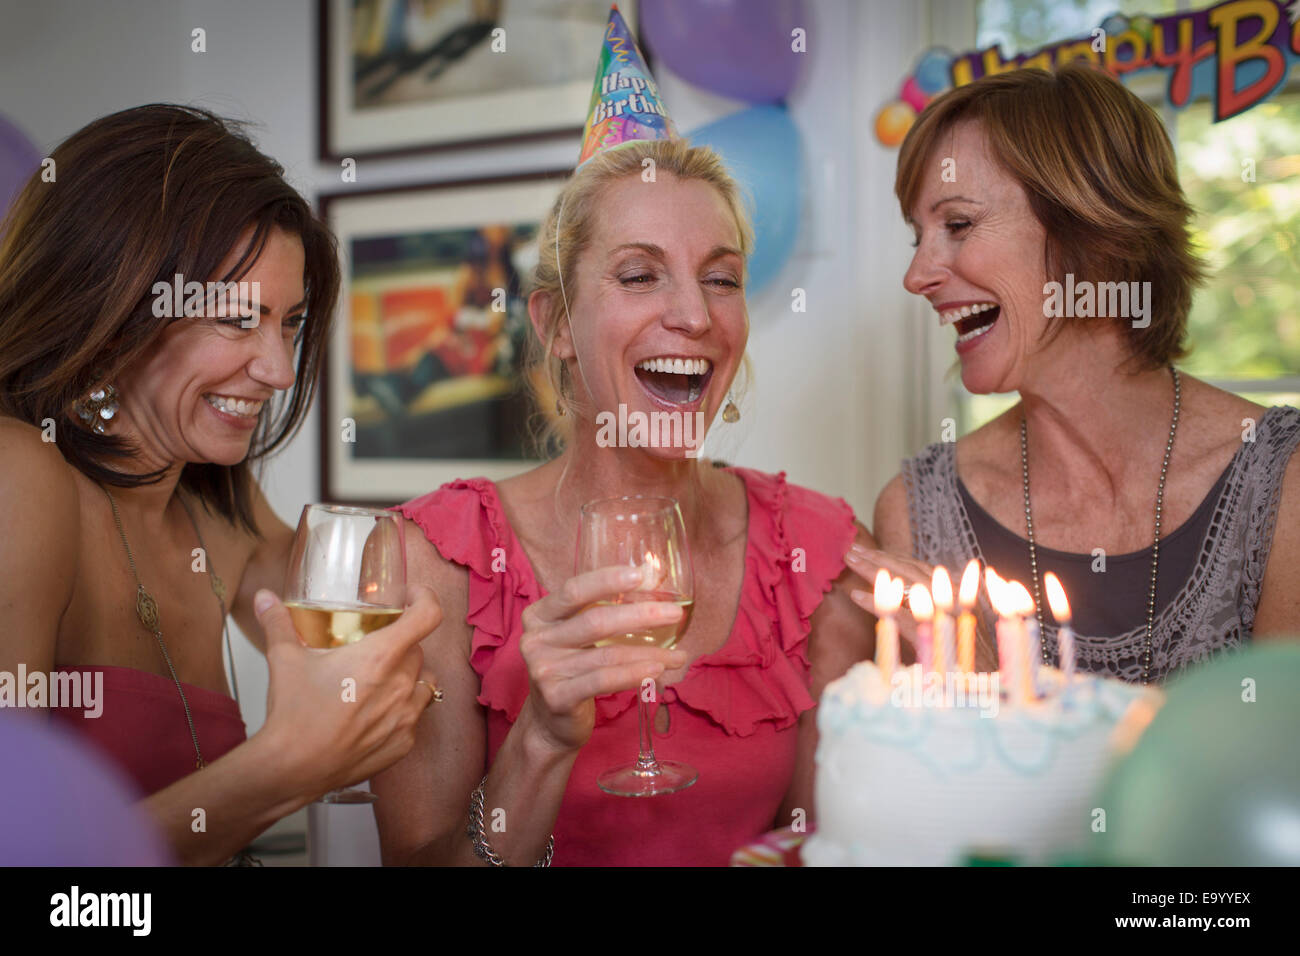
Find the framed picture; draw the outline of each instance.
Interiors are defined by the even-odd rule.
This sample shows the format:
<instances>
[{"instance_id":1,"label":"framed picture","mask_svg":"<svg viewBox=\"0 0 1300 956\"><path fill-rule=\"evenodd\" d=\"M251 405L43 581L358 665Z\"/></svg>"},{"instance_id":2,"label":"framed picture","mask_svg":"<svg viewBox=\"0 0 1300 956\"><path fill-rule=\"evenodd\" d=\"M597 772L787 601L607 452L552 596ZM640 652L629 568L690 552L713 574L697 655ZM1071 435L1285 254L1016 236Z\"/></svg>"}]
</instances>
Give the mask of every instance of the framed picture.
<instances>
[{"instance_id":1,"label":"framed picture","mask_svg":"<svg viewBox=\"0 0 1300 956\"><path fill-rule=\"evenodd\" d=\"M389 505L419 495L455 478L477 476L497 480L531 467L527 437L532 406L524 378L526 346L531 330L523 288L537 258L537 233L570 170L322 196L323 213L338 237L342 274L339 310L326 355L321 397L321 496L324 501Z\"/></svg>"},{"instance_id":2,"label":"framed picture","mask_svg":"<svg viewBox=\"0 0 1300 956\"><path fill-rule=\"evenodd\" d=\"M610 8L610 0L318 0L320 43L320 154L325 159L399 154L439 148L564 135L579 136L588 110L599 50ZM628 22L635 22L636 3L625 0L619 6Z\"/></svg>"}]
</instances>

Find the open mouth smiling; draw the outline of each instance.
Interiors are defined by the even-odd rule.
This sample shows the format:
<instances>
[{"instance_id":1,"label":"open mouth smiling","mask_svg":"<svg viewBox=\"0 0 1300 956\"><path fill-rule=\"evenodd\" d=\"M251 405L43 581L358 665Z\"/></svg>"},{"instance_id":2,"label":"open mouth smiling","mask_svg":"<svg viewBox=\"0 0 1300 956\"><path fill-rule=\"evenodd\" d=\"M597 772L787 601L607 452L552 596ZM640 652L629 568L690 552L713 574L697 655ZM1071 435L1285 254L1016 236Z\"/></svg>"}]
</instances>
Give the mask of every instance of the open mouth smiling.
<instances>
[{"instance_id":1,"label":"open mouth smiling","mask_svg":"<svg viewBox=\"0 0 1300 956\"><path fill-rule=\"evenodd\" d=\"M688 405L698 400L707 387L713 372L712 363L708 359L665 356L643 360L637 363L634 369L637 378L648 393L662 402L672 405Z\"/></svg>"},{"instance_id":2,"label":"open mouth smiling","mask_svg":"<svg viewBox=\"0 0 1300 956\"><path fill-rule=\"evenodd\" d=\"M991 302L979 302L940 310L940 320L942 325L955 324L957 333L956 344L965 344L983 335L992 329L1000 315L1000 306Z\"/></svg>"}]
</instances>

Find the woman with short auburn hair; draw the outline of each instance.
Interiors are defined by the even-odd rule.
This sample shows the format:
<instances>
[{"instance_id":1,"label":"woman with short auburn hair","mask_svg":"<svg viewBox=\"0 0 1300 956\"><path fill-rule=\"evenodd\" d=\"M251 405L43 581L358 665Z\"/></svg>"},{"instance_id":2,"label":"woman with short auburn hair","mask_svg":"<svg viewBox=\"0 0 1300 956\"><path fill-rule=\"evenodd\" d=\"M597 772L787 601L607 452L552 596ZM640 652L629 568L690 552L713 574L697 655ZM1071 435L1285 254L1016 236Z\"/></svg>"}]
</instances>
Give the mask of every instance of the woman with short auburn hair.
<instances>
[{"instance_id":1,"label":"woman with short auburn hair","mask_svg":"<svg viewBox=\"0 0 1300 956\"><path fill-rule=\"evenodd\" d=\"M102 748L135 785L182 863L216 863L231 859L263 829L329 790L365 779L409 750L415 719L434 696L415 644L438 624L437 599L420 587L403 618L358 644L322 654L299 645L288 611L270 592L282 589L293 532L272 511L253 477L252 464L293 436L311 401L340 281L334 241L273 160L258 151L238 126L201 109L157 104L122 111L90 123L53 151L55 180L32 175L0 230L0 483L5 533L0 541L1 673L47 674L48 685L99 687L94 708L39 700ZM266 722L250 739L228 687L221 652L228 611L266 654L271 673ZM235 283L235 295L217 303L206 294L213 282ZM356 702L345 701L339 689L347 678L357 682Z\"/></svg>"},{"instance_id":2,"label":"woman with short auburn hair","mask_svg":"<svg viewBox=\"0 0 1300 956\"><path fill-rule=\"evenodd\" d=\"M1044 607L1042 577L1054 571L1070 594L1079 668L1137 682L1162 681L1220 650L1266 635L1300 634L1300 457L1300 411L1287 407L1263 408L1177 371L1172 363L1183 355L1192 290L1203 275L1187 230L1192 213L1179 185L1172 146L1155 112L1117 81L1085 65L1071 65L1056 73L1024 69L982 79L933 100L910 131L899 154L896 193L917 243L904 286L930 303L940 325L953 325L963 384L974 394L1019 392L1020 403L959 441L932 445L904 465L877 501L875 532L883 550L851 554L850 565L869 581L881 567L912 582L928 580L934 564L958 570L973 557L1031 588L1042 624L1044 661L1057 663L1057 627ZM990 606L984 601L980 667L994 668Z\"/></svg>"}]
</instances>

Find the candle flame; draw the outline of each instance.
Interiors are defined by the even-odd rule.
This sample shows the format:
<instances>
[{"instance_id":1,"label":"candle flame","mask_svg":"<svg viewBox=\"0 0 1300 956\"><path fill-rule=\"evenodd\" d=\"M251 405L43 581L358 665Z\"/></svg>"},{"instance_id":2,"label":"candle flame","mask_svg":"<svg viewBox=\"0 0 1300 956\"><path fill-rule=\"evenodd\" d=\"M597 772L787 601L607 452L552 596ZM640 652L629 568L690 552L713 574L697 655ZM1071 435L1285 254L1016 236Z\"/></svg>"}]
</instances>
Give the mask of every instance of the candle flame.
<instances>
[{"instance_id":1,"label":"candle flame","mask_svg":"<svg viewBox=\"0 0 1300 956\"><path fill-rule=\"evenodd\" d=\"M894 614L898 609L901 602L901 588L895 589L894 580L886 569L880 569L876 576L873 595L877 616L885 616Z\"/></svg>"},{"instance_id":2,"label":"candle flame","mask_svg":"<svg viewBox=\"0 0 1300 956\"><path fill-rule=\"evenodd\" d=\"M1064 590L1057 576L1052 572L1047 572L1044 578L1044 583L1047 594L1048 603L1054 616L1061 625L1069 625L1071 618L1071 609Z\"/></svg>"},{"instance_id":3,"label":"candle flame","mask_svg":"<svg viewBox=\"0 0 1300 956\"><path fill-rule=\"evenodd\" d=\"M953 590L950 576L946 568L939 566L934 569L932 577L932 593L935 607L945 613L951 610L953 603Z\"/></svg>"},{"instance_id":4,"label":"candle flame","mask_svg":"<svg viewBox=\"0 0 1300 956\"><path fill-rule=\"evenodd\" d=\"M972 558L968 563L963 573L960 584L959 601L963 608L969 610L976 604L980 583L979 559Z\"/></svg>"},{"instance_id":5,"label":"candle flame","mask_svg":"<svg viewBox=\"0 0 1300 956\"><path fill-rule=\"evenodd\" d=\"M929 590L924 583L918 583L912 586L909 598L909 604L913 617L918 621L925 622L933 618L934 606Z\"/></svg>"},{"instance_id":6,"label":"candle flame","mask_svg":"<svg viewBox=\"0 0 1300 956\"><path fill-rule=\"evenodd\" d=\"M991 603L997 615L1004 618L1013 616L1016 612L1015 604L1011 597L1009 585L998 576L992 569L988 568L985 573L986 585Z\"/></svg>"},{"instance_id":7,"label":"candle flame","mask_svg":"<svg viewBox=\"0 0 1300 956\"><path fill-rule=\"evenodd\" d=\"M1020 581L1011 581L1007 588L1008 598L1014 608L1013 613L1023 616L1033 615L1035 608L1034 601L1025 586Z\"/></svg>"},{"instance_id":8,"label":"candle flame","mask_svg":"<svg viewBox=\"0 0 1300 956\"><path fill-rule=\"evenodd\" d=\"M1000 605L1003 603L1002 592L1003 581L991 566L985 568L984 574L986 590L988 591L990 601L993 605L999 616L1005 616Z\"/></svg>"}]
</instances>

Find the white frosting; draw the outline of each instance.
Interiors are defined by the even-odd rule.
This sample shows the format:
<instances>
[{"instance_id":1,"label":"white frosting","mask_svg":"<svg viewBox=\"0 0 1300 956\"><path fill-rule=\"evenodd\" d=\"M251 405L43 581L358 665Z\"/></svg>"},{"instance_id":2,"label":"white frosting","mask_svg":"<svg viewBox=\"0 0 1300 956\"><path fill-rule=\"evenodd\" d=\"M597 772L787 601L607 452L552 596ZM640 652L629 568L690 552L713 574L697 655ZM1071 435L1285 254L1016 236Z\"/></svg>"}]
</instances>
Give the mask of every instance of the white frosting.
<instances>
[{"instance_id":1,"label":"white frosting","mask_svg":"<svg viewBox=\"0 0 1300 956\"><path fill-rule=\"evenodd\" d=\"M1082 847L1092 832L1094 799L1110 758L1114 728L1136 701L1155 693L1144 688L1090 675L1077 676L1064 693L1060 671L1044 667L1037 674L1040 698L1020 707L1005 698L970 699L971 706L928 706L905 690L922 686L918 664L901 672L907 688L887 684L872 661L859 663L825 689L819 705L816 786L817 829L802 850L807 865L955 865L973 851L1037 865Z\"/></svg>"}]
</instances>

